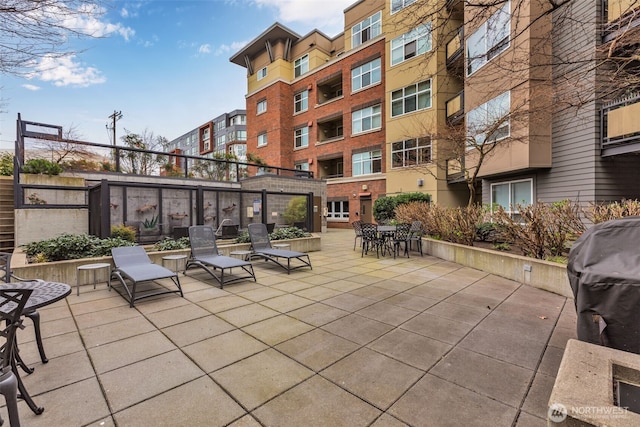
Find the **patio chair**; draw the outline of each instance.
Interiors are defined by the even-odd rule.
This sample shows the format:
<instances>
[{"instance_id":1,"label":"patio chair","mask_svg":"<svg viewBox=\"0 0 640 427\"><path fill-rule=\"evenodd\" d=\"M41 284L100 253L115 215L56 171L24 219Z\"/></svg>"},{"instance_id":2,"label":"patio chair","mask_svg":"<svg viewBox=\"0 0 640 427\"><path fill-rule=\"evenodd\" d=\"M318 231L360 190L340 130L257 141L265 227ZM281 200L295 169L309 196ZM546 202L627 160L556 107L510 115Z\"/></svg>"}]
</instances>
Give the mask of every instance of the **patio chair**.
<instances>
[{"instance_id":1,"label":"patio chair","mask_svg":"<svg viewBox=\"0 0 640 427\"><path fill-rule=\"evenodd\" d=\"M394 233L392 237L393 243L393 248L394 260L399 254L401 245L404 244L404 255L409 256L409 248L411 233L411 224L398 224Z\"/></svg>"},{"instance_id":2,"label":"patio chair","mask_svg":"<svg viewBox=\"0 0 640 427\"><path fill-rule=\"evenodd\" d=\"M37 347L41 358L42 363L47 363L48 359L45 353L42 340L40 324L40 316L38 311L34 309L28 309L23 312L23 315L31 319L33 323ZM19 281L31 281L36 279L24 279L14 275L11 269L11 263L12 253L0 252L0 282L10 283L12 279ZM33 369L30 369L24 365L20 365L26 373L31 373Z\"/></svg>"},{"instance_id":3,"label":"patio chair","mask_svg":"<svg viewBox=\"0 0 640 427\"><path fill-rule=\"evenodd\" d=\"M376 255L379 259L379 253L382 248L384 242L378 232L377 225L372 223L363 223L361 227L362 233L361 241L362 246L361 257L374 249L376 250Z\"/></svg>"},{"instance_id":4,"label":"patio chair","mask_svg":"<svg viewBox=\"0 0 640 427\"><path fill-rule=\"evenodd\" d=\"M422 243L422 239L424 232L423 227L421 221L413 221L411 225L410 231L411 233L409 239L409 250L411 250L413 245L411 244L416 241L417 249L422 257L423 255Z\"/></svg>"},{"instance_id":5,"label":"patio chair","mask_svg":"<svg viewBox=\"0 0 640 427\"><path fill-rule=\"evenodd\" d=\"M0 318L2 321L0 324L4 326L0 331L0 335L6 339L0 346L0 356L1 360L0 377L0 393L4 395L9 417L9 423L11 427L19 427L20 423L17 403L19 383L14 371L15 367L15 355L17 339L15 335L18 328L22 327L22 322L21 317L25 306L33 290L27 289L11 289L5 288L0 290ZM0 424L4 423L1 417L0 419Z\"/></svg>"},{"instance_id":6,"label":"patio chair","mask_svg":"<svg viewBox=\"0 0 640 427\"><path fill-rule=\"evenodd\" d=\"M362 245L362 227L363 221L360 220L356 220L351 223L355 233L354 244L354 250L355 250L358 237L360 240Z\"/></svg>"},{"instance_id":7,"label":"patio chair","mask_svg":"<svg viewBox=\"0 0 640 427\"><path fill-rule=\"evenodd\" d=\"M139 246L112 247L111 251L115 267L112 271L112 276L115 276L122 284L126 295L120 294L129 301L130 307L134 307L135 302L141 299L164 294L176 293L183 297L183 294L177 273L162 266L153 263L143 247ZM142 282L153 282L161 279L170 279L177 286L177 290L169 289L161 285L162 289L154 291L148 291L138 296L138 285ZM127 280L132 283L128 285Z\"/></svg>"},{"instance_id":8,"label":"patio chair","mask_svg":"<svg viewBox=\"0 0 640 427\"><path fill-rule=\"evenodd\" d=\"M255 275L252 264L248 261L242 260L228 256L220 255L216 243L215 232L211 226L198 225L189 227L189 234L191 250L190 258L186 261L185 271L193 267L202 268L218 281L221 289L226 284L247 279L252 279L256 281ZM247 274L233 275L232 268L240 268ZM221 270L219 275L214 272L217 270ZM229 272L225 277L225 270Z\"/></svg>"},{"instance_id":9,"label":"patio chair","mask_svg":"<svg viewBox=\"0 0 640 427\"><path fill-rule=\"evenodd\" d=\"M253 223L248 225L248 231L251 242L252 253L251 258L255 257L259 257L273 262L286 270L289 275L292 270L307 267L312 268L311 262L308 254L302 252L280 249L274 249L271 244L268 232L265 224L261 223ZM291 260L299 260L301 264L291 266ZM286 264L280 261L281 258L286 259Z\"/></svg>"}]
</instances>

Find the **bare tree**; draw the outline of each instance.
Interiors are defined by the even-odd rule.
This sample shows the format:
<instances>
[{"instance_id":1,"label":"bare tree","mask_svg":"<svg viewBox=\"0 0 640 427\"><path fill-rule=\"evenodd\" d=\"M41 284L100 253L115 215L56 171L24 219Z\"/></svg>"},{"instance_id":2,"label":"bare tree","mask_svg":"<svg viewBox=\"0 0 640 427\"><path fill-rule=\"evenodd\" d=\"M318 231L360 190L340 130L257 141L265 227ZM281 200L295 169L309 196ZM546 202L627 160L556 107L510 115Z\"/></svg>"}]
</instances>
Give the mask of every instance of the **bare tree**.
<instances>
[{"instance_id":1,"label":"bare tree","mask_svg":"<svg viewBox=\"0 0 640 427\"><path fill-rule=\"evenodd\" d=\"M121 139L125 147L129 150L120 150L121 170L127 173L145 175L149 175L158 174L160 166L167 162L167 156L159 153L166 150L168 141L165 137L159 136L155 136L154 133L146 129L140 134L132 133L125 129L125 134Z\"/></svg>"},{"instance_id":2,"label":"bare tree","mask_svg":"<svg viewBox=\"0 0 640 427\"><path fill-rule=\"evenodd\" d=\"M69 47L69 38L100 37L104 35L104 29L88 31L92 26L87 24L95 21L106 12L104 0L3 0L0 4L0 73L5 74L23 75L28 74L39 61L45 58L57 58L77 53Z\"/></svg>"}]
</instances>

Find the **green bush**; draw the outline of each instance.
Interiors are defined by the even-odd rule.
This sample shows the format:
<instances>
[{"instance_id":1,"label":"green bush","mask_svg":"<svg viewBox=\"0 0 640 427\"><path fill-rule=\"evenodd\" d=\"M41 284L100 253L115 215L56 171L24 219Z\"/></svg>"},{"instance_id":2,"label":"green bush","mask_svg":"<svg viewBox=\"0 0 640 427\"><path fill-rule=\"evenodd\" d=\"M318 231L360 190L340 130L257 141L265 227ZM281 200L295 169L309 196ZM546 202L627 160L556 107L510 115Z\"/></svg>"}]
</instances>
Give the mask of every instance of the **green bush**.
<instances>
[{"instance_id":1,"label":"green bush","mask_svg":"<svg viewBox=\"0 0 640 427\"><path fill-rule=\"evenodd\" d=\"M378 198L374 203L373 212L374 219L379 223L387 222L397 218L395 212L397 207L403 205L416 202L421 202L427 204L431 203L431 195L424 193L416 192L414 193L405 193L394 196L386 196Z\"/></svg>"},{"instance_id":2,"label":"green bush","mask_svg":"<svg viewBox=\"0 0 640 427\"><path fill-rule=\"evenodd\" d=\"M190 242L188 237L182 237L176 240L171 238L166 238L154 244L154 249L158 251L164 251L180 249L185 249L190 247Z\"/></svg>"},{"instance_id":3,"label":"green bush","mask_svg":"<svg viewBox=\"0 0 640 427\"><path fill-rule=\"evenodd\" d=\"M14 157L10 152L5 152L0 155L0 176L12 176L13 174Z\"/></svg>"},{"instance_id":4,"label":"green bush","mask_svg":"<svg viewBox=\"0 0 640 427\"><path fill-rule=\"evenodd\" d=\"M118 238L101 239L97 237L85 234L76 235L68 234L64 234L54 238L31 243L23 245L23 249L28 258L43 261L55 261L77 259L92 257L106 256L111 255L111 247L130 246L136 245L132 242Z\"/></svg>"},{"instance_id":5,"label":"green bush","mask_svg":"<svg viewBox=\"0 0 640 427\"><path fill-rule=\"evenodd\" d=\"M301 222L305 220L307 211L307 200L305 196L298 196L292 198L289 202L283 214L283 218L287 224L292 225L296 222Z\"/></svg>"},{"instance_id":6,"label":"green bush","mask_svg":"<svg viewBox=\"0 0 640 427\"><path fill-rule=\"evenodd\" d=\"M159 217L155 215L150 218L145 219L142 223L142 227L146 229L153 229L157 226Z\"/></svg>"},{"instance_id":7,"label":"green bush","mask_svg":"<svg viewBox=\"0 0 640 427\"><path fill-rule=\"evenodd\" d=\"M127 226L123 224L119 224L111 227L111 238L119 238L131 242L135 242L136 233L136 229L130 226Z\"/></svg>"},{"instance_id":8,"label":"green bush","mask_svg":"<svg viewBox=\"0 0 640 427\"><path fill-rule=\"evenodd\" d=\"M283 227L281 228L276 228L269 236L271 241L279 240L283 240L299 238L308 237L312 235L296 227ZM243 231L235 240L235 243L251 243L250 237L247 231Z\"/></svg>"},{"instance_id":9,"label":"green bush","mask_svg":"<svg viewBox=\"0 0 640 427\"><path fill-rule=\"evenodd\" d=\"M50 176L54 175L58 175L63 171L62 167L58 164L45 159L30 159L23 165L22 172L28 174L45 174Z\"/></svg>"}]
</instances>

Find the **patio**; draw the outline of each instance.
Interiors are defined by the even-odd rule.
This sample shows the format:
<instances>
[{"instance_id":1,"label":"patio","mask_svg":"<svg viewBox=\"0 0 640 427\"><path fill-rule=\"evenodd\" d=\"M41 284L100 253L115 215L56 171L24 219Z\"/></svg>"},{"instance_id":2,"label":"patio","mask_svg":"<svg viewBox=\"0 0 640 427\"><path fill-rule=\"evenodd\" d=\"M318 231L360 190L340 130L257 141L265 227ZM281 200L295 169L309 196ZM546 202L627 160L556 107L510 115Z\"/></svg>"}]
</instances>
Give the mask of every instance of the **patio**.
<instances>
[{"instance_id":1,"label":"patio","mask_svg":"<svg viewBox=\"0 0 640 427\"><path fill-rule=\"evenodd\" d=\"M547 404L567 339L575 337L575 309L570 299L416 252L408 258L364 256L353 250L353 230L330 230L322 235L322 251L310 253L313 269L287 273L260 260L254 262L257 282L240 282L220 289L210 275L196 269L181 277L185 298L171 295L139 302L133 308L116 292L108 292L105 284L81 287L80 297L73 294L49 308L40 310L49 364L40 363L30 320L18 334L22 357L35 368L34 374L22 377L35 402L46 409L37 417L19 400L21 421L27 426L156 426L161 425L316 426L546 426Z\"/></svg>"}]
</instances>

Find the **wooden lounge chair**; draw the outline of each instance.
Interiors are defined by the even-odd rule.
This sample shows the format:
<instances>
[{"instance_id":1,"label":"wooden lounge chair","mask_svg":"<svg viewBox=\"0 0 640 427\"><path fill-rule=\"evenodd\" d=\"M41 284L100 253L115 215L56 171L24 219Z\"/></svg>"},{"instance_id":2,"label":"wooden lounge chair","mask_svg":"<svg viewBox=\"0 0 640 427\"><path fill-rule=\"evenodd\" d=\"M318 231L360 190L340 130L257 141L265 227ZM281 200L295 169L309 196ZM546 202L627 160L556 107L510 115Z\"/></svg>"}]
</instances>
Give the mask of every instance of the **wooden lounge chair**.
<instances>
[{"instance_id":1,"label":"wooden lounge chair","mask_svg":"<svg viewBox=\"0 0 640 427\"><path fill-rule=\"evenodd\" d=\"M226 284L247 279L251 279L256 280L252 264L248 261L243 260L219 254L216 242L215 233L211 226L189 226L189 234L191 250L191 255L186 264L185 271L190 268L197 267L204 269L219 282L221 288ZM232 268L239 268L247 274L233 275ZM219 275L214 272L217 270L221 271ZM225 275L225 271L228 271L228 275Z\"/></svg>"},{"instance_id":2,"label":"wooden lounge chair","mask_svg":"<svg viewBox=\"0 0 640 427\"><path fill-rule=\"evenodd\" d=\"M153 263L143 247L139 246L127 246L123 247L116 247L111 250L115 267L112 271L112 276L114 276L121 282L126 293L121 295L130 302L130 307L134 307L135 301L153 296L171 293L178 293L182 298L183 294L177 273L157 264ZM160 290L144 292L141 296L137 294L139 282L149 282L166 278L171 279L177 287L177 290L169 289L163 286ZM132 283L129 286L127 280Z\"/></svg>"},{"instance_id":3,"label":"wooden lounge chair","mask_svg":"<svg viewBox=\"0 0 640 427\"><path fill-rule=\"evenodd\" d=\"M295 269L307 267L312 268L309 255L305 253L295 251L280 249L276 249L272 247L266 225L262 223L253 223L248 225L248 230L251 241L251 247L253 252L251 257L259 257L273 262L283 268L289 273ZM291 260L298 260L301 264L291 266ZM279 260L286 259L286 264Z\"/></svg>"}]
</instances>

